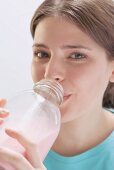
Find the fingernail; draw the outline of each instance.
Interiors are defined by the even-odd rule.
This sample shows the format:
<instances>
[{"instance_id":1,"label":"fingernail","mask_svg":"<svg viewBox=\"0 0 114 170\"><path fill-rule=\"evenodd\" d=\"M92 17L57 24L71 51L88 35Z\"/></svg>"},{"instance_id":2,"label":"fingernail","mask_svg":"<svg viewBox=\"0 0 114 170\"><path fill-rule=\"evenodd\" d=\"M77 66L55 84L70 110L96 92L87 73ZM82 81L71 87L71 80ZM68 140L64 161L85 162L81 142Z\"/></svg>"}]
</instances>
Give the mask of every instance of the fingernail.
<instances>
[{"instance_id":1,"label":"fingernail","mask_svg":"<svg viewBox=\"0 0 114 170\"><path fill-rule=\"evenodd\" d=\"M9 114L9 111L4 110L0 110L0 114Z\"/></svg>"},{"instance_id":2,"label":"fingernail","mask_svg":"<svg viewBox=\"0 0 114 170\"><path fill-rule=\"evenodd\" d=\"M6 127L5 131L8 135L13 136L11 137L15 136L16 132L14 130L10 129L7 129Z\"/></svg>"},{"instance_id":3,"label":"fingernail","mask_svg":"<svg viewBox=\"0 0 114 170\"><path fill-rule=\"evenodd\" d=\"M12 129L6 128L5 127L5 131L11 133L16 133L16 131Z\"/></svg>"},{"instance_id":4,"label":"fingernail","mask_svg":"<svg viewBox=\"0 0 114 170\"><path fill-rule=\"evenodd\" d=\"M9 116L9 112L5 110L0 110L0 117L3 118Z\"/></svg>"}]
</instances>

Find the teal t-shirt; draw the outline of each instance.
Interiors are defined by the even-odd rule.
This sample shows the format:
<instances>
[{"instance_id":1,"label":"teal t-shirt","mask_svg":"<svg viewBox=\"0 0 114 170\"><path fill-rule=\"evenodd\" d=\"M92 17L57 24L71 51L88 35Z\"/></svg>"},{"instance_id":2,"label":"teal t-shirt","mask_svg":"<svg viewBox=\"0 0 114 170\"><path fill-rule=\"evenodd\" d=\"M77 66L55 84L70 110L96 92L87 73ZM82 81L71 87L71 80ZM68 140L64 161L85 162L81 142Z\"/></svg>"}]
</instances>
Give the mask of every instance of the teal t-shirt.
<instances>
[{"instance_id":1,"label":"teal t-shirt","mask_svg":"<svg viewBox=\"0 0 114 170\"><path fill-rule=\"evenodd\" d=\"M114 130L108 137L108 138L103 141L103 142L91 149L81 154L75 156L69 157L65 157L54 152L55 151L50 150L45 160L44 161L44 165L46 166L47 170L114 170Z\"/></svg>"},{"instance_id":2,"label":"teal t-shirt","mask_svg":"<svg viewBox=\"0 0 114 170\"><path fill-rule=\"evenodd\" d=\"M70 157L66 157L59 154L51 150L49 152L47 156L44 161L44 165L46 166L47 170L114 170L114 130L103 142L89 150L81 154L74 156ZM109 110L114 113L114 110Z\"/></svg>"}]
</instances>

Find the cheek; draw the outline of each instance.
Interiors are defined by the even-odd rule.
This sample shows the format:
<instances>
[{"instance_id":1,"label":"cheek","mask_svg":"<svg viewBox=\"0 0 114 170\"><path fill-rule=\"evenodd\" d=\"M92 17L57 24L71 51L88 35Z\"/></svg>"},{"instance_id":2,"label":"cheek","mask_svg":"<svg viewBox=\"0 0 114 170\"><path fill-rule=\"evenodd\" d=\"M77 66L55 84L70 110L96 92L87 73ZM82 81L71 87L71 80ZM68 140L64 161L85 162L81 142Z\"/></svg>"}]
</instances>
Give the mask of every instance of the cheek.
<instances>
[{"instance_id":1,"label":"cheek","mask_svg":"<svg viewBox=\"0 0 114 170\"><path fill-rule=\"evenodd\" d=\"M95 65L94 68L88 65L88 67L87 67L83 65L83 67L75 67L75 69L69 70L71 71L66 74L68 74L67 77L69 77L69 82L72 83L72 87L74 87L73 89L80 92L82 94L83 92L83 95L89 94L91 91L91 95L92 94L102 93L102 96L107 86L108 82L107 72L106 68L101 69L101 67L97 68L99 67Z\"/></svg>"},{"instance_id":2,"label":"cheek","mask_svg":"<svg viewBox=\"0 0 114 170\"><path fill-rule=\"evenodd\" d=\"M32 78L34 82L37 82L44 78L44 70L42 66L41 68L40 64L39 66L37 62L37 64L33 62L32 61L31 70Z\"/></svg>"}]
</instances>

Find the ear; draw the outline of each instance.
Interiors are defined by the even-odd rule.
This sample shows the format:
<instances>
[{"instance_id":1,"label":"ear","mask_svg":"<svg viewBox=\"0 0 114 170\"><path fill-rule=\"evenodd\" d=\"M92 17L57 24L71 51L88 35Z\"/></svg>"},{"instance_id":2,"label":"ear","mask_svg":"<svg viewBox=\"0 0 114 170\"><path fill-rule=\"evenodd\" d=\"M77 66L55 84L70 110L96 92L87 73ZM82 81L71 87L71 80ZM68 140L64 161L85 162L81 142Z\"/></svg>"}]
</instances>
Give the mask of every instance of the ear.
<instances>
[{"instance_id":1,"label":"ear","mask_svg":"<svg viewBox=\"0 0 114 170\"><path fill-rule=\"evenodd\" d=\"M111 71L110 82L114 83L114 59L111 63Z\"/></svg>"}]
</instances>

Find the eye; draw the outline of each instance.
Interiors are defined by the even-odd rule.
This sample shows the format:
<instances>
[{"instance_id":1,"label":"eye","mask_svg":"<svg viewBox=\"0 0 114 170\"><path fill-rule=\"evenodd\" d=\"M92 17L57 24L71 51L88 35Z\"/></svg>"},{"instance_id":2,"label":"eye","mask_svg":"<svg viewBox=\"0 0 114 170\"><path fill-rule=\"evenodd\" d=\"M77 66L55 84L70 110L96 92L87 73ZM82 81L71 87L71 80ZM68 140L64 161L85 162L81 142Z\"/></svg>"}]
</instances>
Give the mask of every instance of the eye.
<instances>
[{"instance_id":1,"label":"eye","mask_svg":"<svg viewBox=\"0 0 114 170\"><path fill-rule=\"evenodd\" d=\"M37 57L39 59L44 59L49 57L48 53L43 51L37 51L35 52L34 53L34 57Z\"/></svg>"},{"instance_id":2,"label":"eye","mask_svg":"<svg viewBox=\"0 0 114 170\"><path fill-rule=\"evenodd\" d=\"M86 55L81 53L79 53L75 52L77 53L73 53L68 57L72 59L79 60L86 59Z\"/></svg>"}]
</instances>

